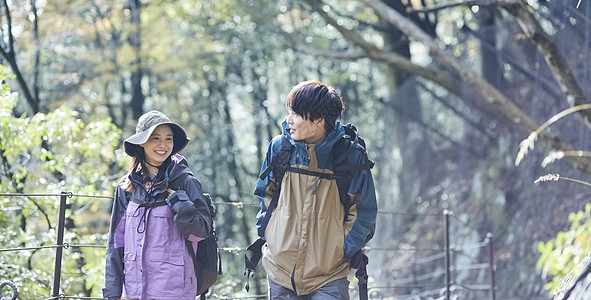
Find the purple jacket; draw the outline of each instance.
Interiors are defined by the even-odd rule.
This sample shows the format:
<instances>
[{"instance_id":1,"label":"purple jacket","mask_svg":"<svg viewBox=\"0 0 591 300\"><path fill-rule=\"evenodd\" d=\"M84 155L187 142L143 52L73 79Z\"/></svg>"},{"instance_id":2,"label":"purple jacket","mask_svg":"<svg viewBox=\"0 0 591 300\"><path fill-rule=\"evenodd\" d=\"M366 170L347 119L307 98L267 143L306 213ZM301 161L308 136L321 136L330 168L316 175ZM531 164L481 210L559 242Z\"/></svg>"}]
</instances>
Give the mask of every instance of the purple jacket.
<instances>
[{"instance_id":1,"label":"purple jacket","mask_svg":"<svg viewBox=\"0 0 591 300\"><path fill-rule=\"evenodd\" d=\"M115 193L106 257L105 286L102 297L109 299L121 298L123 287L125 287L125 298L136 299L183 300L195 300L197 286L192 258L187 249L187 240L191 242L196 252L198 240L208 237L208 229L211 225L211 217L203 195L201 185L188 168L186 160L180 154L175 154L163 180L155 184L153 192L149 194L144 188L139 174L128 174L121 179ZM177 191L169 197L168 202L173 203L172 207L168 205L147 208L141 204L165 200L170 181L175 184L171 188ZM122 186L125 180L130 180L135 186L135 191L126 193Z\"/></svg>"}]
</instances>

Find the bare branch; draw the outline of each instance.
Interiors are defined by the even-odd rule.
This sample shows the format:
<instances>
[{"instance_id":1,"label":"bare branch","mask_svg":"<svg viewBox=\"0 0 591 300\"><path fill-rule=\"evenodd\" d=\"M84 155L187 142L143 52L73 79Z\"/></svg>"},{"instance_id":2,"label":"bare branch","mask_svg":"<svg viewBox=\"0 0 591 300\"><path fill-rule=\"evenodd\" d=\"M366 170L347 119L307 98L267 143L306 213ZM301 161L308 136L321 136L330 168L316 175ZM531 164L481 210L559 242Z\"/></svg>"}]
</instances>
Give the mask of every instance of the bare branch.
<instances>
[{"instance_id":1,"label":"bare branch","mask_svg":"<svg viewBox=\"0 0 591 300\"><path fill-rule=\"evenodd\" d=\"M443 64L455 72L465 81L472 85L480 94L484 99L497 106L511 119L516 123L521 124L529 131L533 131L538 127L535 121L517 107L503 94L468 66L466 66L454 56L446 51L440 41L434 39L427 34L420 28L395 10L390 8L382 2L375 0L360 0L366 3L376 11L385 21L389 22L400 29L411 39L421 43L428 48L432 56L436 58Z\"/></svg>"},{"instance_id":2,"label":"bare branch","mask_svg":"<svg viewBox=\"0 0 591 300\"><path fill-rule=\"evenodd\" d=\"M465 1L462 1L446 3L442 3L423 8L417 9L410 7L407 8L407 13L429 13L436 12L440 10L461 6L469 6L469 7L477 5L478 6L493 6L498 4L499 0L469 0Z\"/></svg>"},{"instance_id":3,"label":"bare branch","mask_svg":"<svg viewBox=\"0 0 591 300\"><path fill-rule=\"evenodd\" d=\"M474 31L467 26L463 26L462 30L469 33L479 40L481 44L488 49L493 52L514 68L519 71L523 74L532 79L538 80L542 88L550 95L557 99L561 99L563 95L561 91L557 90L552 81L549 80L544 77L539 76L525 66L523 66L521 62L502 51L498 49L485 40L481 33Z\"/></svg>"},{"instance_id":4,"label":"bare branch","mask_svg":"<svg viewBox=\"0 0 591 300\"><path fill-rule=\"evenodd\" d=\"M369 58L394 65L410 73L430 80L447 89L451 92L457 95L461 95L463 91L456 79L447 72L440 70L415 64L408 59L396 53L382 50L364 40L357 32L348 30L341 26L332 18L322 10L318 4L313 1L304 0L311 6L330 24L340 31L343 37L362 49L362 52L342 52L327 50L323 51L307 46L293 35L283 30L280 25L261 14L261 12L241 2L244 9L257 18L263 20L277 33L283 36L292 43L294 48L311 55L316 55L324 57L339 59L354 60L362 58Z\"/></svg>"},{"instance_id":5,"label":"bare branch","mask_svg":"<svg viewBox=\"0 0 591 300\"><path fill-rule=\"evenodd\" d=\"M50 229L54 228L53 227L50 220L48 215L39 203L34 200L33 198L29 197L26 198L30 201L31 201L44 216L49 228Z\"/></svg>"},{"instance_id":6,"label":"bare branch","mask_svg":"<svg viewBox=\"0 0 591 300\"><path fill-rule=\"evenodd\" d=\"M502 2L501 6L515 17L517 22L531 42L536 45L538 49L543 55L556 81L567 98L568 103L571 107L587 103L587 100L582 89L556 43L553 42L550 37L544 30L531 11L523 2L517 1L509 1L512 3ZM591 128L591 111L582 111L578 114L582 116L587 126Z\"/></svg>"},{"instance_id":7,"label":"bare branch","mask_svg":"<svg viewBox=\"0 0 591 300\"><path fill-rule=\"evenodd\" d=\"M528 115L526 114L502 93L469 67L465 65L441 46L439 41L432 38L413 23L399 13L382 2L377 0L360 0L373 8L375 12L388 22L399 28L405 34L411 39L421 43L428 48L432 56L437 59L443 64L458 74L463 80L471 85L480 95L484 99L493 104L504 114L516 124L527 131L533 132L538 128L538 124ZM573 149L572 146L564 142L558 137L548 132L542 132L538 138L557 150L567 151ZM591 163L587 160L576 157L568 159L575 167L591 174ZM508 0L508 2L519 2L512 0Z\"/></svg>"},{"instance_id":8,"label":"bare branch","mask_svg":"<svg viewBox=\"0 0 591 300\"><path fill-rule=\"evenodd\" d=\"M482 6L497 6L502 7L514 16L516 20L526 35L544 56L545 60L562 91L567 96L567 101L571 107L587 103L587 100L571 69L562 55L558 47L544 30L535 17L523 1L509 0L502 1L500 0L468 0L436 5L423 9L413 10L408 12L431 12L443 9L459 6L471 6L475 5ZM579 113L583 118L587 126L591 128L591 112L584 111ZM576 7L579 8L580 0Z\"/></svg>"},{"instance_id":9,"label":"bare branch","mask_svg":"<svg viewBox=\"0 0 591 300\"><path fill-rule=\"evenodd\" d=\"M462 91L457 81L448 72L432 68L421 66L411 62L410 60L394 52L385 51L378 48L374 45L368 42L356 31L348 30L342 26L325 12L317 1L311 0L303 0L325 19L325 21L337 29L343 36L346 39L362 49L366 53L366 57L376 60L392 64L410 73L430 80L440 85L455 94L461 95Z\"/></svg>"},{"instance_id":10,"label":"bare branch","mask_svg":"<svg viewBox=\"0 0 591 300\"><path fill-rule=\"evenodd\" d=\"M462 147L461 143L457 142L451 137L443 133L439 129L432 125L428 123L423 121L420 116L418 116L412 113L398 105L393 101L385 101L382 99L378 99L383 105L388 106L411 120L420 126L426 129L426 131L431 132L438 136L444 140L447 141L461 149L465 149L468 153L472 154L472 155L477 158L481 156L473 150L474 149Z\"/></svg>"},{"instance_id":11,"label":"bare branch","mask_svg":"<svg viewBox=\"0 0 591 300\"><path fill-rule=\"evenodd\" d=\"M456 108L452 105L445 99L439 96L432 90L420 81L417 81L417 85L430 94L432 98L439 102L445 107L450 110L459 117L463 119L466 123L470 125L481 133L489 139L489 141L495 141L495 138L483 128L480 126L467 115Z\"/></svg>"}]
</instances>

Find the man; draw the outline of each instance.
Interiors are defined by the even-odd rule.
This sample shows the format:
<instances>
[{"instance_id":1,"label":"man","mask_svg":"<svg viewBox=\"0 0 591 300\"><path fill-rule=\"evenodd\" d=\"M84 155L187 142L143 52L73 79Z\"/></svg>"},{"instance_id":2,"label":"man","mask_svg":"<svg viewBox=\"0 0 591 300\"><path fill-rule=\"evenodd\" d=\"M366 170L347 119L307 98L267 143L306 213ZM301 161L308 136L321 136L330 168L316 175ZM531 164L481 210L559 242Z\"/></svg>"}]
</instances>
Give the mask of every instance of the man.
<instances>
[{"instance_id":1,"label":"man","mask_svg":"<svg viewBox=\"0 0 591 300\"><path fill-rule=\"evenodd\" d=\"M335 154L333 149L339 141L343 141L344 127L337 120L344 110L344 102L335 89L317 81L306 81L294 86L285 101L289 114L283 124L283 134L271 140L262 169L262 174L281 151L282 139L286 138L292 147L288 168L282 178L275 169L258 180L254 193L262 201L257 223L260 237L266 241L262 248L263 266L267 273L269 284L269 299L349 299L348 290L349 259L359 251L373 235L377 211L376 197L372 176L369 168L354 172L347 190L351 201L350 209L346 212L340 198L336 180L333 175ZM359 145L347 155L347 164L366 165L369 161L363 148ZM271 208L271 217L265 220L271 200L277 188L281 189L278 195L276 208Z\"/></svg>"}]
</instances>

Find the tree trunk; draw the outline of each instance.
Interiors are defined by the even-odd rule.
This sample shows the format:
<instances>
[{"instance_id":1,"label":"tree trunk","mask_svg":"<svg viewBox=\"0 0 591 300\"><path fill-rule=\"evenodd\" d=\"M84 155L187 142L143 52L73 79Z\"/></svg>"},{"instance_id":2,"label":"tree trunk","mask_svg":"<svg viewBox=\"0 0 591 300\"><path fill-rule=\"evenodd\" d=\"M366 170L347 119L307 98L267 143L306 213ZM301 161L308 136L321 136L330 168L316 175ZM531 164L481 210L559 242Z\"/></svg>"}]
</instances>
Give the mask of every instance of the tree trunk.
<instances>
[{"instance_id":1,"label":"tree trunk","mask_svg":"<svg viewBox=\"0 0 591 300\"><path fill-rule=\"evenodd\" d=\"M500 87L503 80L502 73L500 69L499 60L496 50L496 33L494 12L494 8L483 6L485 7L480 7L480 9L476 15L480 30L478 35L482 37L480 46L481 52L481 61L483 77L495 87Z\"/></svg>"},{"instance_id":2,"label":"tree trunk","mask_svg":"<svg viewBox=\"0 0 591 300\"><path fill-rule=\"evenodd\" d=\"M130 104L134 119L137 120L143 113L144 96L142 90L142 85L143 73L141 55L141 0L129 0L131 15L130 22L133 28L133 32L130 38L130 45L134 48L136 57L132 69L131 82L132 96Z\"/></svg>"},{"instance_id":3,"label":"tree trunk","mask_svg":"<svg viewBox=\"0 0 591 300\"><path fill-rule=\"evenodd\" d=\"M9 7L6 0L2 0L1 5L3 7L7 22L6 27L6 31L2 30L2 34L0 36L0 55L7 60L11 68L15 75L22 94L25 98L27 102L31 115L33 115L40 111L39 100L32 95L21 73L16 60L16 56L14 48L14 37L12 33L12 21ZM5 35L8 40L8 45L4 41Z\"/></svg>"},{"instance_id":4,"label":"tree trunk","mask_svg":"<svg viewBox=\"0 0 591 300\"><path fill-rule=\"evenodd\" d=\"M33 32L35 44L34 54L33 73L33 95L34 99L37 99L37 103L39 103L39 73L40 51L41 47L39 35L38 20L38 14L36 4L36 0L31 0L31 4L33 13Z\"/></svg>"}]
</instances>

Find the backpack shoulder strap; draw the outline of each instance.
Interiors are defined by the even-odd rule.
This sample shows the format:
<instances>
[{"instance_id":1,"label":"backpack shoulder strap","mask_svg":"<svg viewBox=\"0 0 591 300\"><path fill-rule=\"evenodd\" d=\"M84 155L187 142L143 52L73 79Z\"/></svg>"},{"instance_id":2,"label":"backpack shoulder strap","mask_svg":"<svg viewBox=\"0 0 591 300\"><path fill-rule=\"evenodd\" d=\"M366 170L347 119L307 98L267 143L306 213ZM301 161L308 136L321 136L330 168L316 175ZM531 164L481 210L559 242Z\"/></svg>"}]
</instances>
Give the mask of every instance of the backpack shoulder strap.
<instances>
[{"instance_id":1,"label":"backpack shoulder strap","mask_svg":"<svg viewBox=\"0 0 591 300\"><path fill-rule=\"evenodd\" d=\"M286 172L289 168L290 164L289 163L294 146L291 143L285 136L281 136L281 148L278 154L274 156L269 164L258 178L263 179L268 177L273 170L275 190L268 206L264 217L258 230L259 236L264 236L265 230L273 212L277 205L281 187L281 183ZM249 278L252 277L255 269L262 256L262 247L266 241L260 237L248 247L246 251L252 253L250 259L246 253L245 256L245 261L247 280L245 288L248 293L250 288L249 283Z\"/></svg>"},{"instance_id":2,"label":"backpack shoulder strap","mask_svg":"<svg viewBox=\"0 0 591 300\"><path fill-rule=\"evenodd\" d=\"M334 172L339 193L339 197L340 201L344 207L345 214L344 219L346 221L349 215L349 210L352 204L348 191L353 176L356 171L366 170L371 169L375 163L368 158L363 139L359 138L356 127L350 123L342 126L345 128L345 135L334 144L333 151L334 160L333 164ZM364 163L358 164L350 164L346 162L350 154L355 150L360 144L363 148Z\"/></svg>"},{"instance_id":3,"label":"backpack shoulder strap","mask_svg":"<svg viewBox=\"0 0 591 300\"><path fill-rule=\"evenodd\" d=\"M265 169L259 176L260 179L264 179L268 177L271 171L274 171L274 173L276 180L282 177L289 166L289 162L293 148L294 147L286 136L281 135L281 146L280 150L278 154L274 156L269 164Z\"/></svg>"},{"instance_id":4,"label":"backpack shoulder strap","mask_svg":"<svg viewBox=\"0 0 591 300\"><path fill-rule=\"evenodd\" d=\"M340 170L356 171L373 168L374 162L368 158L365 141L358 135L358 131L355 125L348 123L342 126L345 128L345 135L335 144L334 151L334 166ZM353 150L357 148L359 144L363 149L363 155L365 159L365 163L352 165L345 162Z\"/></svg>"},{"instance_id":5,"label":"backpack shoulder strap","mask_svg":"<svg viewBox=\"0 0 591 300\"><path fill-rule=\"evenodd\" d=\"M338 140L334 147L334 166L342 165L346 160L351 152L356 148L359 142L357 131L357 127L349 123L342 126L345 128L345 134L342 138Z\"/></svg>"},{"instance_id":6,"label":"backpack shoulder strap","mask_svg":"<svg viewBox=\"0 0 591 300\"><path fill-rule=\"evenodd\" d=\"M275 178L274 184L275 186L275 190L269 204L261 225L258 229L259 236L263 236L272 214L277 205L281 187L281 183L285 174L289 167L289 161L293 150L293 146L285 136L282 136L281 141L281 149L279 153L275 155L269 165L262 173L260 177L262 179L267 178L272 170Z\"/></svg>"}]
</instances>

